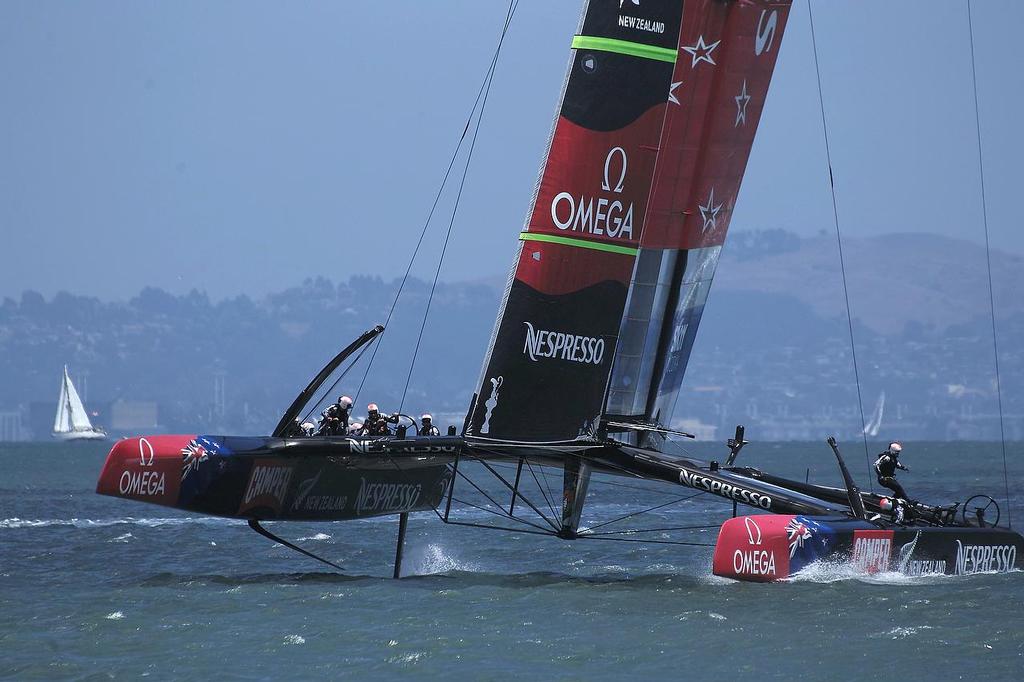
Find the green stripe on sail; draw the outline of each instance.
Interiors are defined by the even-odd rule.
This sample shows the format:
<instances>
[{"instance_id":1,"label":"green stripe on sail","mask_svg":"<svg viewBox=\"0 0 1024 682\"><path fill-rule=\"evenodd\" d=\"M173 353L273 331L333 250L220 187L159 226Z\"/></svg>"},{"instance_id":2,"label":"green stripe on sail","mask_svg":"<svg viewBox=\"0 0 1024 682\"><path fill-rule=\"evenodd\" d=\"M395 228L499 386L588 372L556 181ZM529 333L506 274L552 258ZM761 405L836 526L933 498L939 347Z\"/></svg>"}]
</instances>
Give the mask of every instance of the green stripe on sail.
<instances>
[{"instance_id":1,"label":"green stripe on sail","mask_svg":"<svg viewBox=\"0 0 1024 682\"><path fill-rule=\"evenodd\" d=\"M559 244L574 247L601 251L626 255L635 256L638 252L637 248L622 246L565 237L556 235L522 232L519 239L525 241L535 241Z\"/></svg>"},{"instance_id":2,"label":"green stripe on sail","mask_svg":"<svg viewBox=\"0 0 1024 682\"><path fill-rule=\"evenodd\" d=\"M610 52L671 63L675 63L678 51L674 49L652 46L640 43L608 38L578 35L573 38L572 45L573 49L587 49Z\"/></svg>"}]
</instances>

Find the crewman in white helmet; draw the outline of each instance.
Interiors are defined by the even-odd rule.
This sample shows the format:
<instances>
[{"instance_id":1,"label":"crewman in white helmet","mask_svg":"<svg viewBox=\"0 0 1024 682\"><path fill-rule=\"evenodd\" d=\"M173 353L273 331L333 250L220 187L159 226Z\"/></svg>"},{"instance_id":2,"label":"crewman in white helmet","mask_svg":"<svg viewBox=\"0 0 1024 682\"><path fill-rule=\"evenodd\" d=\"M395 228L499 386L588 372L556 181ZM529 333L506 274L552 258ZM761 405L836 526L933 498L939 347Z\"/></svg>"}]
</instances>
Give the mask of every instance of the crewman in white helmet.
<instances>
[{"instance_id":1,"label":"crewman in white helmet","mask_svg":"<svg viewBox=\"0 0 1024 682\"><path fill-rule=\"evenodd\" d=\"M432 414L426 413L421 416L421 425L419 429L419 436L439 436L440 434L439 430L432 422Z\"/></svg>"},{"instance_id":2,"label":"crewman in white helmet","mask_svg":"<svg viewBox=\"0 0 1024 682\"><path fill-rule=\"evenodd\" d=\"M347 435L349 431L349 417L352 405L352 399L347 396L339 396L336 403L332 404L322 413L322 417L319 434L322 435Z\"/></svg>"},{"instance_id":3,"label":"crewman in white helmet","mask_svg":"<svg viewBox=\"0 0 1024 682\"><path fill-rule=\"evenodd\" d=\"M902 451L902 444L895 441L890 443L887 450L879 454L874 466L879 484L893 492L896 499L903 500L908 500L907 494L895 477L896 470L900 469L909 472L909 468L899 462L899 457Z\"/></svg>"},{"instance_id":4,"label":"crewman in white helmet","mask_svg":"<svg viewBox=\"0 0 1024 682\"><path fill-rule=\"evenodd\" d=\"M389 436L391 433L388 423L392 423L397 424L399 420L399 413L393 413L389 416L384 416L380 414L378 406L374 403L370 403L367 408L367 416L363 423L363 429L364 435L375 436Z\"/></svg>"}]
</instances>

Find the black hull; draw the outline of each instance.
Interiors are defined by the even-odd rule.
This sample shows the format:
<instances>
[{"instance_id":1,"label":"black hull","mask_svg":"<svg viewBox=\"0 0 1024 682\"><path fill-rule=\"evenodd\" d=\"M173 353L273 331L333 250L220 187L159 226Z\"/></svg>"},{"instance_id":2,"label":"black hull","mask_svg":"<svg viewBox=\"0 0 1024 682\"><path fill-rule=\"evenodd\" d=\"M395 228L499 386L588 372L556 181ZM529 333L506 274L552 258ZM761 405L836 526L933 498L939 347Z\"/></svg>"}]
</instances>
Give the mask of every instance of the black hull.
<instances>
[{"instance_id":1,"label":"black hull","mask_svg":"<svg viewBox=\"0 0 1024 682\"><path fill-rule=\"evenodd\" d=\"M713 562L715 574L741 580L764 582L785 579L817 563L823 562L840 566L846 565L855 573L869 574L891 572L914 576L934 574L961 575L1008 572L1020 569L1024 560L1024 536L1008 528L955 526L948 527L906 526L867 522L846 517L821 517L770 514L766 515L736 517L725 522L720 531Z\"/></svg>"}]
</instances>

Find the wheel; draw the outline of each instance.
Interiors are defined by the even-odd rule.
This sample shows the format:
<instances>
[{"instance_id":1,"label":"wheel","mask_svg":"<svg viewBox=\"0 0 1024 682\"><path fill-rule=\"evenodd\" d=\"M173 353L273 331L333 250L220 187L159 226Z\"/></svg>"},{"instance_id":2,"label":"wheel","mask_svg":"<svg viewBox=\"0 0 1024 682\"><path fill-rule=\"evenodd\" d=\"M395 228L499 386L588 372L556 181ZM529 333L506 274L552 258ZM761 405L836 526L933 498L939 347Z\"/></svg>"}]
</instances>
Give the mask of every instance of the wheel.
<instances>
[{"instance_id":1,"label":"wheel","mask_svg":"<svg viewBox=\"0 0 1024 682\"><path fill-rule=\"evenodd\" d=\"M999 505L996 500L989 496L979 494L971 497L964 504L961 514L962 520L964 525L972 525L976 522L979 527L996 527L1001 517L1001 511ZM993 506L995 510L995 520L990 523L986 517L986 514ZM972 507L972 503L976 501L985 503L985 504ZM971 514L969 518L969 510Z\"/></svg>"}]
</instances>

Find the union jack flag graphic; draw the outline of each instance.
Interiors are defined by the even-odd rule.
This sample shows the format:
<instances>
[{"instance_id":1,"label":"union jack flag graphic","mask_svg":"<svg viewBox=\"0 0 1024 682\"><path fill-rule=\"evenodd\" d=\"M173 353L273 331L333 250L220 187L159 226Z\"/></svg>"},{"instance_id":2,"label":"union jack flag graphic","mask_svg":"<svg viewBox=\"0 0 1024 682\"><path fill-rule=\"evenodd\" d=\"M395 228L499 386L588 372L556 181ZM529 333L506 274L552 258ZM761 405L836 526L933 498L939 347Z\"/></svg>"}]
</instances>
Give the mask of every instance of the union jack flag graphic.
<instances>
[{"instance_id":1,"label":"union jack flag graphic","mask_svg":"<svg viewBox=\"0 0 1024 682\"><path fill-rule=\"evenodd\" d=\"M197 440L193 439L183 448L181 452L183 460L182 475L182 481L191 471L197 471L201 463L208 460L208 453L204 445L200 444Z\"/></svg>"},{"instance_id":2,"label":"union jack flag graphic","mask_svg":"<svg viewBox=\"0 0 1024 682\"><path fill-rule=\"evenodd\" d=\"M793 558L797 549L803 547L805 540L809 540L812 536L808 526L794 518L786 525L786 530L789 541L790 553L790 558Z\"/></svg>"}]
</instances>

